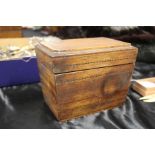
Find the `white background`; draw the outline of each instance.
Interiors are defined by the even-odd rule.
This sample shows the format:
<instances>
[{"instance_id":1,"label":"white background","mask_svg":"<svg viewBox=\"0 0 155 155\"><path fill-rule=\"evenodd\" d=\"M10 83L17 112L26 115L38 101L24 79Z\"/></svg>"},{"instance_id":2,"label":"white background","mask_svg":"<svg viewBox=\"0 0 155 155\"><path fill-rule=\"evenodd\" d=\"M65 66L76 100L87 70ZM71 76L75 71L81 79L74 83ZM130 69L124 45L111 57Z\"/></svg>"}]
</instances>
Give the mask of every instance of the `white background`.
<instances>
[{"instance_id":1,"label":"white background","mask_svg":"<svg viewBox=\"0 0 155 155\"><path fill-rule=\"evenodd\" d=\"M141 0L106 0L108 1L100 0L58 0L54 1L50 0L34 0L36 1L28 0L7 0L3 1L0 1L0 25L3 26L64 26L112 26L142 26L155 25L155 8L154 1L149 0L145 1ZM118 155L148 155L155 154L154 147L155 134L154 130L92 130L88 129L80 130L54 130L0 130L0 154L3 155L53 155L91 155Z\"/></svg>"},{"instance_id":2,"label":"white background","mask_svg":"<svg viewBox=\"0 0 155 155\"><path fill-rule=\"evenodd\" d=\"M0 154L5 155L63 155L137 155L154 155L154 141L155 137L154 130L143 130L139 129L135 130L123 130L115 129L111 130L93 129L88 129L79 130L75 129L61 130L62 129L54 130L25 130L8 130L0 130Z\"/></svg>"},{"instance_id":3,"label":"white background","mask_svg":"<svg viewBox=\"0 0 155 155\"><path fill-rule=\"evenodd\" d=\"M147 25L155 25L155 9L154 0L4 0L0 2L0 24L5 26L6 25L28 25L35 26L40 25L51 26L70 26L68 25L80 26L87 25L85 26L93 25L110 26L108 25L120 26Z\"/></svg>"}]
</instances>

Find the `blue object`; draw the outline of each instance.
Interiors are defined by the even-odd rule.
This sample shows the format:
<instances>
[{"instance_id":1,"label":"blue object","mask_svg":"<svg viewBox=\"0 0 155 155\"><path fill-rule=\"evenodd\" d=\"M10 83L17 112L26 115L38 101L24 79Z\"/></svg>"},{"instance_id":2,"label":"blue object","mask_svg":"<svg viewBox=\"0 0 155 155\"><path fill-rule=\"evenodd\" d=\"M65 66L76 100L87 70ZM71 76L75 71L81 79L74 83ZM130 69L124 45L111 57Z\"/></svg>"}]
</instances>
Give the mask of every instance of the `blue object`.
<instances>
[{"instance_id":1,"label":"blue object","mask_svg":"<svg viewBox=\"0 0 155 155\"><path fill-rule=\"evenodd\" d=\"M38 70L36 57L32 57L32 58L27 57L27 58L15 60L12 60L0 61L0 87L10 86L17 85L25 84L36 83L40 81L39 74Z\"/></svg>"}]
</instances>

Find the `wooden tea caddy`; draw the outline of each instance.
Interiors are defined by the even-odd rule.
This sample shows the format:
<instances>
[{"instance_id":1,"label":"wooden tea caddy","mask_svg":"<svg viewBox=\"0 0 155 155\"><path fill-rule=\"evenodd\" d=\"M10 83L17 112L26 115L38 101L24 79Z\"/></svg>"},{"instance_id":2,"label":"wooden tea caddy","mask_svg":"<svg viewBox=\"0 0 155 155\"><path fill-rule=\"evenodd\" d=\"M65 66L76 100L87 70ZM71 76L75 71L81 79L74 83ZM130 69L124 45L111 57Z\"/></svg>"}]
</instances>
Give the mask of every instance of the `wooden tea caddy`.
<instances>
[{"instance_id":1,"label":"wooden tea caddy","mask_svg":"<svg viewBox=\"0 0 155 155\"><path fill-rule=\"evenodd\" d=\"M102 37L103 38L86 38L78 39L56 40L50 43L44 42L41 43L36 46L36 50L37 58L44 97L46 102L58 120L63 121L100 111L104 109L109 109L121 105L125 101L129 86L132 73L136 59L137 53L137 48L133 47L130 43L126 43L124 42Z\"/></svg>"}]
</instances>

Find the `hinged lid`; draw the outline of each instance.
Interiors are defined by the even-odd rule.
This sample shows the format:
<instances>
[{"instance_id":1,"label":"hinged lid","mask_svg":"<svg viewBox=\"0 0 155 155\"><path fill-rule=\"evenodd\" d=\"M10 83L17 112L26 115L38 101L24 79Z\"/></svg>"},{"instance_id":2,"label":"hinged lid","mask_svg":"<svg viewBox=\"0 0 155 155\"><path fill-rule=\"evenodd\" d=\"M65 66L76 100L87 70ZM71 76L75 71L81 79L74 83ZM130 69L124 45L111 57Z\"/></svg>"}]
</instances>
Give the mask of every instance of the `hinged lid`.
<instances>
[{"instance_id":1,"label":"hinged lid","mask_svg":"<svg viewBox=\"0 0 155 155\"><path fill-rule=\"evenodd\" d=\"M51 49L51 50L58 51L72 51L85 50L96 49L107 48L111 48L123 46L129 46L130 44L131 43L127 43L120 41L115 40L107 38L106 38L100 37L102 38L89 38L75 39L71 39L61 40L51 43L44 42L43 45L44 45Z\"/></svg>"},{"instance_id":2,"label":"hinged lid","mask_svg":"<svg viewBox=\"0 0 155 155\"><path fill-rule=\"evenodd\" d=\"M135 48L129 43L124 42L102 37L98 38L90 38L72 39L60 40L56 40L50 43L45 42L39 43L41 44L37 46L37 48L45 53L50 57L52 58L52 68L54 73L61 73L65 72L81 70L95 68L109 66L123 64L129 63L133 63L135 60L137 53L137 49Z\"/></svg>"},{"instance_id":3,"label":"hinged lid","mask_svg":"<svg viewBox=\"0 0 155 155\"><path fill-rule=\"evenodd\" d=\"M50 56L52 57L72 55L86 54L91 53L102 52L109 49L116 48L123 48L127 47L130 48L131 44L129 43L124 42L116 40L103 37L98 37L100 38L86 38L74 39L58 40L56 39L55 41L48 43L50 42L43 42L40 44L47 48L51 50Z\"/></svg>"}]
</instances>

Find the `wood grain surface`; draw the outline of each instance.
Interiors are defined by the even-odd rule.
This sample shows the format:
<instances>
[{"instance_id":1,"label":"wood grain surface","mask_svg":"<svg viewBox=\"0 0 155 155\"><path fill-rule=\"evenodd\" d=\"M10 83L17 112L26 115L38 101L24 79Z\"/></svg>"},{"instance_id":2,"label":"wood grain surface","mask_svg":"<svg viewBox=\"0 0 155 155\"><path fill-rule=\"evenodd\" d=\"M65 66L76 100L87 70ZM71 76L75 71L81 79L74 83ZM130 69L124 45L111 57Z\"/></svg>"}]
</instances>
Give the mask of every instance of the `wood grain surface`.
<instances>
[{"instance_id":1,"label":"wood grain surface","mask_svg":"<svg viewBox=\"0 0 155 155\"><path fill-rule=\"evenodd\" d=\"M88 39L80 39L66 40L65 43L51 43L50 48L40 44L36 46L36 51L39 70L42 84L42 88L45 100L49 107L55 115L58 120L63 121L70 120L70 119L93 113L118 106L122 104L125 101L128 90L133 69L137 54L137 49L131 46L130 44L110 39L104 38L90 38ZM59 53L63 52L63 55L53 54L57 51L54 50L60 50L56 52ZM88 52L88 48L92 50Z\"/></svg>"}]
</instances>

